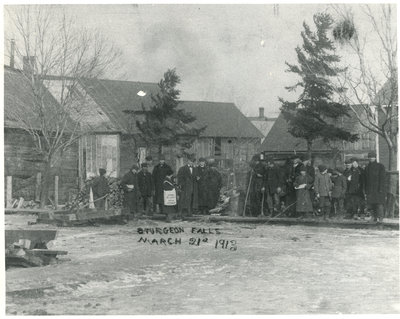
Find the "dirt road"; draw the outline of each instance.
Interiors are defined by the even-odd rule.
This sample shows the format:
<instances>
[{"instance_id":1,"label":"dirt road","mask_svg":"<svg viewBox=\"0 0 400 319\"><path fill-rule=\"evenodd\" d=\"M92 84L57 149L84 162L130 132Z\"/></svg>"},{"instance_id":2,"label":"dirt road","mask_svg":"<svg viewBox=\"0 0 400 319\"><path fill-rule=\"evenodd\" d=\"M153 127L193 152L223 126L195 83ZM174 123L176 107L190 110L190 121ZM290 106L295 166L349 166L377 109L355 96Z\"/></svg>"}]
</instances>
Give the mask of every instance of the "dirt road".
<instances>
[{"instance_id":1,"label":"dirt road","mask_svg":"<svg viewBox=\"0 0 400 319\"><path fill-rule=\"evenodd\" d=\"M58 228L59 232L52 249L68 250L67 260L46 267L23 269L9 269L6 273L6 314L27 315L77 315L118 314L122 315L145 314L295 314L328 313L399 313L399 250L398 231L334 229L298 226L293 227L261 225L254 226L223 223L180 222L175 224L150 221L138 221L123 225L106 225L95 227ZM27 216L6 216L6 227L11 228L26 225ZM138 234L138 228L153 228L153 232L163 232L166 226L168 234ZM40 225L24 226L35 229L55 227ZM179 228L169 231L169 227L182 227L184 232L178 233Z\"/></svg>"}]
</instances>

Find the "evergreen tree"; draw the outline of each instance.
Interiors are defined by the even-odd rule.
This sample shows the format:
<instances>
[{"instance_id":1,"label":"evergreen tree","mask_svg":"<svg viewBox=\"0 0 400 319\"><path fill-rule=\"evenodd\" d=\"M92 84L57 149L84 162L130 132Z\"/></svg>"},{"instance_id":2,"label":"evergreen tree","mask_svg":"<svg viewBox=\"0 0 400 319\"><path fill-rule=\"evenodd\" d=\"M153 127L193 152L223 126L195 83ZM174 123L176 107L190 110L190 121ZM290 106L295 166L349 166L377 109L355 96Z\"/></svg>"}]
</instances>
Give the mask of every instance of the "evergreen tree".
<instances>
[{"instance_id":1,"label":"evergreen tree","mask_svg":"<svg viewBox=\"0 0 400 319\"><path fill-rule=\"evenodd\" d=\"M328 38L327 34L333 24L333 20L329 14L323 13L314 14L314 22L317 30L314 33L304 21L303 25L304 29L301 33L303 40L302 48L298 47L295 49L297 54L298 65L294 65L286 62L288 68L287 72L291 72L297 74L301 79L299 82L292 86L285 88L289 91L295 91L298 87L302 88L302 92L297 101L293 102L286 101L281 98L279 99L282 104L281 110L285 118L289 125L289 131L293 136L305 139L307 143L308 153L311 155L313 141L321 137L325 142L342 140L352 142L358 140L358 135L337 126L336 120L343 116L349 116L349 107L333 100L334 93L338 90L330 80L331 77L335 77L345 70L334 66L340 61L340 57L334 53L335 48L333 42Z\"/></svg>"},{"instance_id":2,"label":"evergreen tree","mask_svg":"<svg viewBox=\"0 0 400 319\"><path fill-rule=\"evenodd\" d=\"M146 109L142 105L145 115L144 121L137 121L136 123L141 133L141 137L148 143L158 145L159 152L161 155L162 146L168 146L177 144L185 148L189 148L195 139L201 132L205 128L196 128L193 124L196 118L184 110L179 108L180 101L179 100L180 90L176 89L176 85L180 83L180 78L176 73L176 69L169 69L165 74L158 84L159 88L159 93L151 96L153 104L150 109Z\"/></svg>"}]
</instances>

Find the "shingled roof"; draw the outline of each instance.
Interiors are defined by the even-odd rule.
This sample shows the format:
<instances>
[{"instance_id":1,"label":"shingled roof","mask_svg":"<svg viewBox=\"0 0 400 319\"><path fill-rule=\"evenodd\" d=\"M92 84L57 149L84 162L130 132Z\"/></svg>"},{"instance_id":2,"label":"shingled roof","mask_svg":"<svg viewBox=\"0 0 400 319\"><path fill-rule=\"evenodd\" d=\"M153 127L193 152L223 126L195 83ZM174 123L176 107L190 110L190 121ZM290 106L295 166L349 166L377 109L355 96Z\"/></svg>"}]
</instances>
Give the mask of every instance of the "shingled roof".
<instances>
[{"instance_id":1,"label":"shingled roof","mask_svg":"<svg viewBox=\"0 0 400 319\"><path fill-rule=\"evenodd\" d=\"M276 153L283 153L302 152L307 150L307 145L304 139L297 138L292 136L288 131L288 124L281 113L278 117L268 134L264 140L261 146L261 151L271 152ZM320 151L330 151L329 147L321 140L316 140L313 145L313 150L317 152Z\"/></svg>"},{"instance_id":2,"label":"shingled roof","mask_svg":"<svg viewBox=\"0 0 400 319\"><path fill-rule=\"evenodd\" d=\"M194 125L201 127L206 126L206 128L201 135L205 137L229 137L252 138L262 138L263 136L259 131L241 112L233 103L212 102L192 101L183 101L180 105L181 108L191 113L196 119Z\"/></svg>"},{"instance_id":3,"label":"shingled roof","mask_svg":"<svg viewBox=\"0 0 400 319\"><path fill-rule=\"evenodd\" d=\"M26 118L29 118L31 127L36 129L40 128L40 120L34 110L33 102L34 98L32 87L27 77L21 71L5 66L4 69L4 126L11 128L21 128L22 124L20 123L17 114L22 115ZM44 105L51 109L55 108L58 103L50 93L43 86L44 92Z\"/></svg>"},{"instance_id":4,"label":"shingled roof","mask_svg":"<svg viewBox=\"0 0 400 319\"><path fill-rule=\"evenodd\" d=\"M129 118L125 111L141 112L143 108L148 109L152 103L151 95L156 95L159 91L158 83L152 83L128 81L103 80L91 79L83 79L81 83L83 87L108 116L112 120L116 121L121 128L125 130L128 126ZM191 113L197 119L193 124L197 129L206 126L206 128L201 135L205 137L232 137L255 138L262 138L262 136L256 128L240 111L233 103L208 102L198 101L182 101L179 107Z\"/></svg>"}]
</instances>

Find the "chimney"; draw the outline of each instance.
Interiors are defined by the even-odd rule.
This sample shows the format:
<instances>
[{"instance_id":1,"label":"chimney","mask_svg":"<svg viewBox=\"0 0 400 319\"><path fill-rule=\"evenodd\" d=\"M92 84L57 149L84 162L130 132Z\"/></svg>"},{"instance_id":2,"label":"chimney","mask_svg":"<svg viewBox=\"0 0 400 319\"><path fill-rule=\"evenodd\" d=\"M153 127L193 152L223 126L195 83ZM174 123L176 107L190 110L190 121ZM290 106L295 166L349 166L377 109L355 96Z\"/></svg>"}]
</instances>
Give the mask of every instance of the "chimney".
<instances>
[{"instance_id":1,"label":"chimney","mask_svg":"<svg viewBox=\"0 0 400 319\"><path fill-rule=\"evenodd\" d=\"M10 56L10 66L13 70L15 67L15 40L13 39L11 39Z\"/></svg>"},{"instance_id":2,"label":"chimney","mask_svg":"<svg viewBox=\"0 0 400 319\"><path fill-rule=\"evenodd\" d=\"M35 70L36 62L36 57L34 56L24 56L23 59L23 71L26 73L31 73Z\"/></svg>"},{"instance_id":3,"label":"chimney","mask_svg":"<svg viewBox=\"0 0 400 319\"><path fill-rule=\"evenodd\" d=\"M264 118L264 109L265 108L261 107L259 109L259 116L260 118Z\"/></svg>"}]
</instances>

